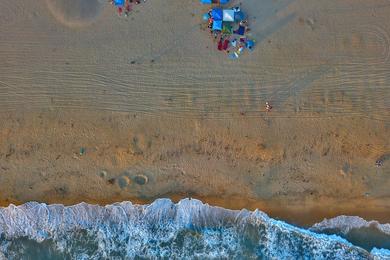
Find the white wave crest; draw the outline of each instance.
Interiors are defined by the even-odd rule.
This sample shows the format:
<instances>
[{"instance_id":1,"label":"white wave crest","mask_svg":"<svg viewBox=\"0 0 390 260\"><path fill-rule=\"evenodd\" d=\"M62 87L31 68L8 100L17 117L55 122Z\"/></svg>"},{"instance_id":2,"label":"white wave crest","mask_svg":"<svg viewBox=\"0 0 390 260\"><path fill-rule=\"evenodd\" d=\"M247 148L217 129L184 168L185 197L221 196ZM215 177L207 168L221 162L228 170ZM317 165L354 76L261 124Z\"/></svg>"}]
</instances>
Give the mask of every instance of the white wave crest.
<instances>
[{"instance_id":1,"label":"white wave crest","mask_svg":"<svg viewBox=\"0 0 390 260\"><path fill-rule=\"evenodd\" d=\"M321 232L327 229L335 229L339 230L342 234L348 234L352 229L356 229L374 227L383 233L390 236L390 224L386 223L387 224L382 224L377 221L367 221L361 217L355 216L349 216L341 215L343 216L338 216L334 218L329 219L325 219L321 222L315 224L309 229L316 232Z\"/></svg>"}]
</instances>

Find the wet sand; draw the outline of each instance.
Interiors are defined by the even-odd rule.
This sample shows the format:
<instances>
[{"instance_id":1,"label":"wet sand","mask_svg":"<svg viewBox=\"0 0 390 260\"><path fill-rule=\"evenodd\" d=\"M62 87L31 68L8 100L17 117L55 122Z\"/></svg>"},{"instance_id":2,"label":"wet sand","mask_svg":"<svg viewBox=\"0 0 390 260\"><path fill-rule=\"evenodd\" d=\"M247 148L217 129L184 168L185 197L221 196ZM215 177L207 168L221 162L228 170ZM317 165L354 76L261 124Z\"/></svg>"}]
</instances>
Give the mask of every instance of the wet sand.
<instances>
[{"instance_id":1,"label":"wet sand","mask_svg":"<svg viewBox=\"0 0 390 260\"><path fill-rule=\"evenodd\" d=\"M0 197L2 205L32 201L70 204L84 201L102 204L125 200L144 202L167 196L174 198L189 196L201 198L205 201L230 208L258 208L294 223L306 224L339 214L357 215L386 222L390 222L390 161L386 159L390 153L390 70L389 2L385 1L328 1L321 3L310 1L243 0L242 9L248 10L253 36L258 41L255 51L233 62L217 50L207 31L200 25L202 12L208 9L194 1L172 1L169 7L162 1L151 1L137 7L128 19L118 17L109 4L92 1L86 16L83 8L64 10L60 0L42 0L32 3L20 1L0 3ZM148 183L141 185L137 183L137 175L147 176ZM275 108L267 113L263 105L269 100ZM376 169L375 160L385 158L383 166Z\"/></svg>"}]
</instances>

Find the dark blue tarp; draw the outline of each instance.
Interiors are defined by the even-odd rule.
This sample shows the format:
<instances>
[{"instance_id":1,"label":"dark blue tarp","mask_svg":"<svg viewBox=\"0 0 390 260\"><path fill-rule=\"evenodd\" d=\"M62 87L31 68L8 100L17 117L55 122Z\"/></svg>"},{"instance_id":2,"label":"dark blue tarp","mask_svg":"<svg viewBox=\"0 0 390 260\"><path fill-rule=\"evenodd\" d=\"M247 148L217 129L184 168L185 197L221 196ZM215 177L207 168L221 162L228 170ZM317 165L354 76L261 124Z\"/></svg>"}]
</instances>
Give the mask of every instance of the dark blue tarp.
<instances>
[{"instance_id":1,"label":"dark blue tarp","mask_svg":"<svg viewBox=\"0 0 390 260\"><path fill-rule=\"evenodd\" d=\"M241 21L245 19L245 14L241 11L237 12L236 11L234 16L235 20L236 21Z\"/></svg>"},{"instance_id":2,"label":"dark blue tarp","mask_svg":"<svg viewBox=\"0 0 390 260\"><path fill-rule=\"evenodd\" d=\"M241 24L238 29L234 31L234 33L240 35L244 35L245 33L245 26L241 26Z\"/></svg>"},{"instance_id":3,"label":"dark blue tarp","mask_svg":"<svg viewBox=\"0 0 390 260\"><path fill-rule=\"evenodd\" d=\"M223 17L223 13L222 9L218 8L213 8L212 11L211 15L214 21L222 21Z\"/></svg>"}]
</instances>

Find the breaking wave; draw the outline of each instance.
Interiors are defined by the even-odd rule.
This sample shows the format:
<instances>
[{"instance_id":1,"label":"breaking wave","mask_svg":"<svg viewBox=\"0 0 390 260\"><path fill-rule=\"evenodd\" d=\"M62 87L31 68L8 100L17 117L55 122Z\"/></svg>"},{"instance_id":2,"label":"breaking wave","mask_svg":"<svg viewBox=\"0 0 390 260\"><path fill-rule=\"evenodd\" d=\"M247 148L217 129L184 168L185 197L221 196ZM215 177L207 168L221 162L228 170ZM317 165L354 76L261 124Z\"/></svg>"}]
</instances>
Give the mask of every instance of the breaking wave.
<instances>
[{"instance_id":1,"label":"breaking wave","mask_svg":"<svg viewBox=\"0 0 390 260\"><path fill-rule=\"evenodd\" d=\"M194 199L184 199L175 204L170 199L159 199L148 205L136 205L129 202L124 202L103 206L81 203L73 206L49 205L32 202L17 206L12 205L0 209L0 258L19 259L28 256L32 259L93 259L158 258L237 259L297 259L390 259L390 250L373 248L370 252L359 247L336 235L322 234L296 227L269 217L259 210L252 211L244 210L239 211L210 206Z\"/></svg>"},{"instance_id":2,"label":"breaking wave","mask_svg":"<svg viewBox=\"0 0 390 260\"><path fill-rule=\"evenodd\" d=\"M380 247L386 249L390 249L390 224L382 224L377 221L367 221L360 217L356 216L340 216L330 219L326 219L321 222L314 225L310 228L311 231L328 234L336 234L346 239L354 244L369 250L373 249L375 247Z\"/></svg>"}]
</instances>

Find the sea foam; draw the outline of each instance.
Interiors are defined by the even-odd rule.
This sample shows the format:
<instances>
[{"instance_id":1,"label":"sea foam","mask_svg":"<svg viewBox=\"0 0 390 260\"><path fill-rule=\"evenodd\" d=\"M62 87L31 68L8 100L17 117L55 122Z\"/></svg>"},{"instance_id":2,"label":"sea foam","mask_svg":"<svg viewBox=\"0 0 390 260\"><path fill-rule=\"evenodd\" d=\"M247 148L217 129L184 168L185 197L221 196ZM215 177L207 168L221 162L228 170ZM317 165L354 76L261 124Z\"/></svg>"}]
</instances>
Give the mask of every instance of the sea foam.
<instances>
[{"instance_id":1,"label":"sea foam","mask_svg":"<svg viewBox=\"0 0 390 260\"><path fill-rule=\"evenodd\" d=\"M159 199L148 205L136 205L129 202L124 202L101 206L82 203L72 206L54 205L32 202L17 206L11 205L5 208L0 208L0 251L5 257L15 259L28 254L39 258L54 256L77 259L99 259L104 258L117 259L143 257L148 258L190 258L213 259L217 258L242 259L251 258L275 259L390 259L388 250L376 248L369 252L352 244L339 236L322 234L299 228L271 218L261 211L233 210L210 206L194 199L184 199L175 204L170 199Z\"/></svg>"}]
</instances>

